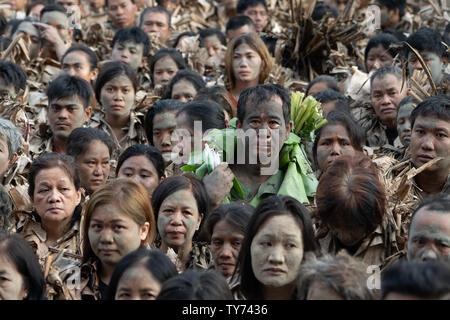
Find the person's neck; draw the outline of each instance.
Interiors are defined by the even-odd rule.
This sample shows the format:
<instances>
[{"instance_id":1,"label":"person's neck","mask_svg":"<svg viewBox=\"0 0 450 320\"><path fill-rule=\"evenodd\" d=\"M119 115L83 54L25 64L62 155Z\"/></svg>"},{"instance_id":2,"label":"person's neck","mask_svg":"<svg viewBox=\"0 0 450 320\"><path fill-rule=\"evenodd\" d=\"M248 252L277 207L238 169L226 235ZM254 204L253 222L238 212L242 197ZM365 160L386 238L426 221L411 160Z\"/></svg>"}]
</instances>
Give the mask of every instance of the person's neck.
<instances>
[{"instance_id":1,"label":"person's neck","mask_svg":"<svg viewBox=\"0 0 450 320\"><path fill-rule=\"evenodd\" d=\"M99 272L99 275L100 279L104 284L109 285L112 275L116 266L117 265L109 265L101 263L101 268Z\"/></svg>"},{"instance_id":2,"label":"person's neck","mask_svg":"<svg viewBox=\"0 0 450 320\"><path fill-rule=\"evenodd\" d=\"M187 241L183 246L175 247L169 247L174 250L177 255L183 266L188 262L191 249L192 249L192 241ZM161 249L164 253L167 253L169 246L163 241L162 240Z\"/></svg>"},{"instance_id":3,"label":"person's neck","mask_svg":"<svg viewBox=\"0 0 450 320\"><path fill-rule=\"evenodd\" d=\"M52 222L44 221L44 219L41 223L42 227L46 233L46 241L45 241L47 245L52 246L57 242L57 240L61 238L64 234L66 232L69 221L59 222Z\"/></svg>"},{"instance_id":4,"label":"person's neck","mask_svg":"<svg viewBox=\"0 0 450 320\"><path fill-rule=\"evenodd\" d=\"M232 93L234 97L238 100L240 95L244 90L248 88L253 87L259 84L259 83L258 79L255 79L255 80L247 82L239 81L241 80L236 80L235 85L231 90Z\"/></svg>"},{"instance_id":5,"label":"person's neck","mask_svg":"<svg viewBox=\"0 0 450 320\"><path fill-rule=\"evenodd\" d=\"M423 171L414 178L416 183L422 191L428 194L437 194L441 192L446 182L449 172L443 174L441 171L437 171L431 172Z\"/></svg>"},{"instance_id":6,"label":"person's neck","mask_svg":"<svg viewBox=\"0 0 450 320\"><path fill-rule=\"evenodd\" d=\"M130 117L130 113L126 114L128 115L121 116L117 116L106 113L105 115L105 119L108 124L115 130L120 130L125 127L126 127L129 121Z\"/></svg>"},{"instance_id":7,"label":"person's neck","mask_svg":"<svg viewBox=\"0 0 450 320\"><path fill-rule=\"evenodd\" d=\"M397 120L395 119L387 121L384 122L380 120L382 124L388 128L388 129L392 129L397 127Z\"/></svg>"},{"instance_id":8,"label":"person's neck","mask_svg":"<svg viewBox=\"0 0 450 320\"><path fill-rule=\"evenodd\" d=\"M291 300L292 298L295 286L294 284L290 284L280 287L270 287L264 286L263 289L263 294L264 300Z\"/></svg>"},{"instance_id":9,"label":"person's neck","mask_svg":"<svg viewBox=\"0 0 450 320\"><path fill-rule=\"evenodd\" d=\"M58 153L62 153L64 154L66 153L67 139L68 138L57 136L53 136L53 145L56 151L58 151Z\"/></svg>"},{"instance_id":10,"label":"person's neck","mask_svg":"<svg viewBox=\"0 0 450 320\"><path fill-rule=\"evenodd\" d=\"M231 166L232 170L235 174L237 179L243 181L251 181L255 182L259 185L263 183L268 179L271 177L268 175L262 175L261 173L262 165L258 164L248 164L242 165L236 164L238 165L233 165Z\"/></svg>"}]
</instances>

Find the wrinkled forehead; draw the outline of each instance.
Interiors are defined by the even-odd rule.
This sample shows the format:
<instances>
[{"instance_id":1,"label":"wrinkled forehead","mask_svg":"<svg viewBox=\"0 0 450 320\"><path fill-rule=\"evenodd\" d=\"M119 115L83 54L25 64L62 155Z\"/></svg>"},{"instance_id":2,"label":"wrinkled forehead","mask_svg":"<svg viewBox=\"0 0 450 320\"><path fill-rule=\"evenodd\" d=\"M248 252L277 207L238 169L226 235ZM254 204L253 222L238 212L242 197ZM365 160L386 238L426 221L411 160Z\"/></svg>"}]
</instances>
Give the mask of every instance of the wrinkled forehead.
<instances>
[{"instance_id":1,"label":"wrinkled forehead","mask_svg":"<svg viewBox=\"0 0 450 320\"><path fill-rule=\"evenodd\" d=\"M54 25L62 25L68 28L69 22L67 15L61 12L57 11L52 11L50 12L46 12L41 18L41 22L44 23Z\"/></svg>"},{"instance_id":2,"label":"wrinkled forehead","mask_svg":"<svg viewBox=\"0 0 450 320\"><path fill-rule=\"evenodd\" d=\"M400 90L402 85L402 77L392 73L386 73L388 74L381 75L373 79L371 87L371 91L377 90L388 89L394 87ZM404 91L406 87L406 82L403 86Z\"/></svg>"}]
</instances>

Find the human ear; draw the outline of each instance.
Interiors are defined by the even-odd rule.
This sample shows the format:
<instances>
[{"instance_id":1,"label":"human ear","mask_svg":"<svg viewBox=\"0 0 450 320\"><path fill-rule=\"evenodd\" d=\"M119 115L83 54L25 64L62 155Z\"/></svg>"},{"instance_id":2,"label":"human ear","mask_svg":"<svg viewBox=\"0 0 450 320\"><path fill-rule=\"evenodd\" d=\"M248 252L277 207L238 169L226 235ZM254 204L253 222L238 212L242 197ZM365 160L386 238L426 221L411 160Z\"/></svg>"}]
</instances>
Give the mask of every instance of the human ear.
<instances>
[{"instance_id":1,"label":"human ear","mask_svg":"<svg viewBox=\"0 0 450 320\"><path fill-rule=\"evenodd\" d=\"M84 116L84 120L85 122L89 120L92 114L92 108L93 107L89 106L85 108L84 112L85 112Z\"/></svg>"},{"instance_id":2,"label":"human ear","mask_svg":"<svg viewBox=\"0 0 450 320\"><path fill-rule=\"evenodd\" d=\"M202 214L204 213L200 213L198 219L197 223L196 228L195 230L199 230L200 225L204 215Z\"/></svg>"},{"instance_id":3,"label":"human ear","mask_svg":"<svg viewBox=\"0 0 450 320\"><path fill-rule=\"evenodd\" d=\"M147 237L149 230L150 226L149 222L145 222L144 225L141 226L139 231L140 233L140 239L141 241L145 241Z\"/></svg>"},{"instance_id":4,"label":"human ear","mask_svg":"<svg viewBox=\"0 0 450 320\"><path fill-rule=\"evenodd\" d=\"M98 71L98 68L96 68L90 72L90 79L91 81L95 81L97 77L99 69Z\"/></svg>"},{"instance_id":5,"label":"human ear","mask_svg":"<svg viewBox=\"0 0 450 320\"><path fill-rule=\"evenodd\" d=\"M8 162L8 171L11 168L16 161L18 157L18 155L15 151L10 158Z\"/></svg>"}]
</instances>

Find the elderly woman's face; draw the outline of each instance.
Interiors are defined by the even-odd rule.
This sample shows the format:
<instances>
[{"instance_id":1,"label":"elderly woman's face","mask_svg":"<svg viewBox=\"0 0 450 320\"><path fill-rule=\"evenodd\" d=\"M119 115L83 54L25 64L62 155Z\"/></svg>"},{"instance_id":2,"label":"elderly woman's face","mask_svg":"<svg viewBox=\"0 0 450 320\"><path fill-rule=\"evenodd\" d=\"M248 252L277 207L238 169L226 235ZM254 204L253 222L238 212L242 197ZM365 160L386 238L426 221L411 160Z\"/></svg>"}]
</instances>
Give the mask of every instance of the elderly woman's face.
<instances>
[{"instance_id":1,"label":"elderly woman's face","mask_svg":"<svg viewBox=\"0 0 450 320\"><path fill-rule=\"evenodd\" d=\"M0 300L22 300L26 294L26 290L24 280L22 276L19 272L14 264L4 254L0 254Z\"/></svg>"},{"instance_id":2,"label":"elderly woman's face","mask_svg":"<svg viewBox=\"0 0 450 320\"><path fill-rule=\"evenodd\" d=\"M52 168L40 170L35 179L35 187L33 197L33 204L37 212L41 219L44 226L48 223L54 224L55 223L68 223L73 215L75 208L80 202L81 198L81 190L76 190L73 182L71 178L63 169L56 167Z\"/></svg>"},{"instance_id":3,"label":"elderly woman's face","mask_svg":"<svg viewBox=\"0 0 450 320\"><path fill-rule=\"evenodd\" d=\"M199 229L202 219L202 215L199 211L196 200L191 190L180 190L171 194L163 201L159 210L157 223L158 231L163 241L168 247L177 248L181 248L189 245L192 241L195 231Z\"/></svg>"},{"instance_id":4,"label":"elderly woman's face","mask_svg":"<svg viewBox=\"0 0 450 320\"><path fill-rule=\"evenodd\" d=\"M337 124L331 124L326 126L322 130L321 135L317 147L317 162L320 169L325 172L330 165L341 155L349 155L353 156L356 152L352 144L351 139L346 129L343 125Z\"/></svg>"},{"instance_id":5,"label":"elderly woman's face","mask_svg":"<svg viewBox=\"0 0 450 320\"><path fill-rule=\"evenodd\" d=\"M273 216L262 224L252 241L251 246L251 259L253 272L257 280L267 287L280 287L292 284L298 276L298 271L303 258L304 247L303 246L302 231L297 221L289 214Z\"/></svg>"}]
</instances>

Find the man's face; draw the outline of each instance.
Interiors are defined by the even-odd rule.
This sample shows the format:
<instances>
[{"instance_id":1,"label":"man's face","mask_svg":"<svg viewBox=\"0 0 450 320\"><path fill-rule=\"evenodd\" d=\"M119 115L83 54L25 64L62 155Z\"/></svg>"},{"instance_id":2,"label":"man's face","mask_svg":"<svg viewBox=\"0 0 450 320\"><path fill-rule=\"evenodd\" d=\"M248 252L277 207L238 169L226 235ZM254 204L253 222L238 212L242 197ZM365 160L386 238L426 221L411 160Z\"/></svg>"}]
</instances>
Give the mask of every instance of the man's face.
<instances>
[{"instance_id":1,"label":"man's face","mask_svg":"<svg viewBox=\"0 0 450 320\"><path fill-rule=\"evenodd\" d=\"M415 121L414 126L412 130L410 146L411 150L413 164L417 168L437 157L443 157L443 159L427 169L426 172L436 172L444 175L448 175L450 168L450 122L439 119L435 116L418 116Z\"/></svg>"},{"instance_id":2,"label":"man's face","mask_svg":"<svg viewBox=\"0 0 450 320\"><path fill-rule=\"evenodd\" d=\"M397 104L405 97L407 92L406 85L404 85L403 90L401 90L402 84L402 79L397 78L394 74L388 74L383 77L378 77L373 80L371 88L371 100L377 116L383 124L395 123L397 119Z\"/></svg>"},{"instance_id":3,"label":"man's face","mask_svg":"<svg viewBox=\"0 0 450 320\"><path fill-rule=\"evenodd\" d=\"M30 22L22 22L14 34L13 37L14 39L20 32L27 34L30 38L30 43L29 52L30 58L31 60L37 57L39 53L41 46L40 34L38 29Z\"/></svg>"},{"instance_id":4,"label":"man's face","mask_svg":"<svg viewBox=\"0 0 450 320\"><path fill-rule=\"evenodd\" d=\"M136 5L130 0L108 0L108 15L112 22L115 28L131 27L135 25L135 16L137 9Z\"/></svg>"},{"instance_id":5,"label":"man's face","mask_svg":"<svg viewBox=\"0 0 450 320\"><path fill-rule=\"evenodd\" d=\"M46 12L41 18L41 22L52 26L57 30L59 35L64 42L66 42L70 41L69 21L68 20L67 16L63 13L58 11L52 11L50 12Z\"/></svg>"},{"instance_id":6,"label":"man's face","mask_svg":"<svg viewBox=\"0 0 450 320\"><path fill-rule=\"evenodd\" d=\"M264 6L260 4L259 5L252 7L247 8L243 13L243 15L245 15L251 18L255 25L258 32L260 32L264 29L267 24L268 18L268 13Z\"/></svg>"},{"instance_id":7,"label":"man's face","mask_svg":"<svg viewBox=\"0 0 450 320\"><path fill-rule=\"evenodd\" d=\"M150 36L150 34L155 33L157 34L160 42L164 44L171 34L171 30L169 26L168 17L165 13L159 12L150 12L144 16L141 25L142 30Z\"/></svg>"},{"instance_id":8,"label":"man's face","mask_svg":"<svg viewBox=\"0 0 450 320\"><path fill-rule=\"evenodd\" d=\"M243 123L237 122L237 127L242 128L246 135L248 130L252 130L255 132L257 139L257 144L251 141L255 139L246 138L246 149L248 152L250 159L257 159L258 163L261 163L261 156L272 157L272 156L277 157L285 141L288 137L292 126L290 122L286 123L283 116L282 101L279 96L274 96L269 100L254 106L253 105L246 108L245 117ZM271 154L272 150L277 153L273 155Z\"/></svg>"},{"instance_id":9,"label":"man's face","mask_svg":"<svg viewBox=\"0 0 450 320\"><path fill-rule=\"evenodd\" d=\"M73 129L80 127L90 118L91 112L91 107L84 108L82 99L76 95L51 101L49 103L48 115L50 127L54 136L67 139Z\"/></svg>"},{"instance_id":10,"label":"man's face","mask_svg":"<svg viewBox=\"0 0 450 320\"><path fill-rule=\"evenodd\" d=\"M433 80L436 84L440 83L443 77L443 72L445 65L441 58L435 53L427 51L421 51L420 54L430 70ZM413 74L414 70L423 70L423 68L416 56L412 53L408 53L408 68L411 75Z\"/></svg>"},{"instance_id":11,"label":"man's face","mask_svg":"<svg viewBox=\"0 0 450 320\"><path fill-rule=\"evenodd\" d=\"M226 33L228 40L229 41L233 40L233 39L242 34L247 33L254 32L256 31L253 27L248 25L245 25L240 28L233 30L228 30Z\"/></svg>"},{"instance_id":12,"label":"man's face","mask_svg":"<svg viewBox=\"0 0 450 320\"><path fill-rule=\"evenodd\" d=\"M411 138L411 127L410 116L415 106L413 103L406 103L401 106L398 110L397 121L397 131L400 138L401 142L404 146L408 146L410 144Z\"/></svg>"},{"instance_id":13,"label":"man's face","mask_svg":"<svg viewBox=\"0 0 450 320\"><path fill-rule=\"evenodd\" d=\"M176 125L176 117L175 112L164 112L162 113L156 114L153 120L153 144L162 154L163 158L165 162L170 162L171 157L172 147L173 147L171 138L172 134L175 129Z\"/></svg>"},{"instance_id":14,"label":"man's face","mask_svg":"<svg viewBox=\"0 0 450 320\"><path fill-rule=\"evenodd\" d=\"M9 3L12 11L24 11L25 9L26 3L27 5L27 0L8 0L7 3Z\"/></svg>"},{"instance_id":15,"label":"man's face","mask_svg":"<svg viewBox=\"0 0 450 320\"><path fill-rule=\"evenodd\" d=\"M450 216L449 212L442 212L429 209L429 207L425 206L416 213L410 227L409 236L406 247L408 260L416 260L420 261L435 260L443 260L450 264Z\"/></svg>"},{"instance_id":16,"label":"man's face","mask_svg":"<svg viewBox=\"0 0 450 320\"><path fill-rule=\"evenodd\" d=\"M129 41L121 43L116 42L112 51L112 60L117 61L121 61L128 65L136 72L143 62L143 52L144 48L143 44L138 44L133 41Z\"/></svg>"},{"instance_id":17,"label":"man's face","mask_svg":"<svg viewBox=\"0 0 450 320\"><path fill-rule=\"evenodd\" d=\"M87 54L81 51L73 51L65 56L62 62L62 68L64 72L72 76L77 76L85 80L89 83L95 80L98 71L97 69L91 70L91 66L89 62L89 59Z\"/></svg>"}]
</instances>

